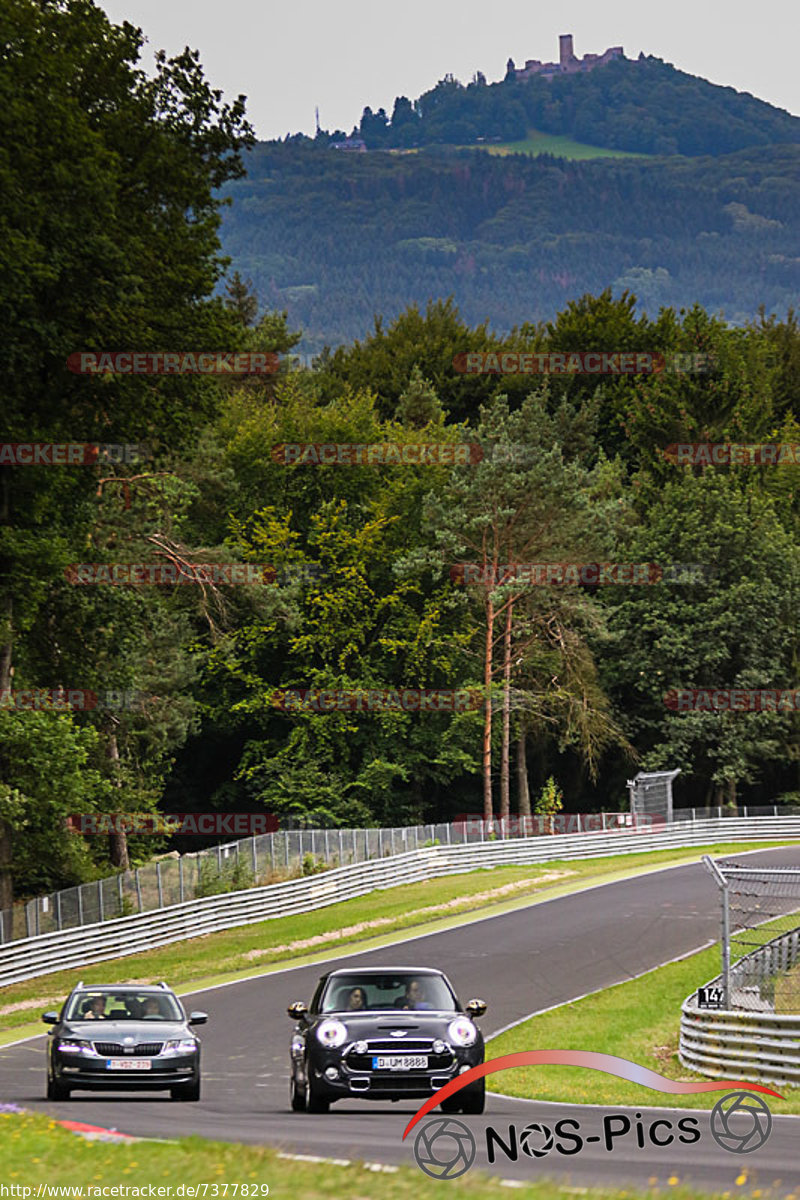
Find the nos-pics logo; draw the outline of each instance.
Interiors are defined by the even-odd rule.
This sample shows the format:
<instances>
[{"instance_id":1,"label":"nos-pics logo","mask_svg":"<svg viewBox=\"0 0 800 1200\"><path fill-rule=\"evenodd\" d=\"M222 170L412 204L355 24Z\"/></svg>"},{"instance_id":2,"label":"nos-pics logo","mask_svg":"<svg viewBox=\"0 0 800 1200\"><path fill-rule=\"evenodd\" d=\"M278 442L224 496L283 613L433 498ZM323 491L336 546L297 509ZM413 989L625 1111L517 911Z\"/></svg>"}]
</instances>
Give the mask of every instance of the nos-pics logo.
<instances>
[{"instance_id":1,"label":"nos-pics logo","mask_svg":"<svg viewBox=\"0 0 800 1200\"><path fill-rule=\"evenodd\" d=\"M489 1125L482 1131L488 1165L504 1160L517 1162L522 1154L534 1160L545 1158L552 1152L565 1156L575 1156L589 1143L598 1143L610 1153L621 1138L629 1146L645 1149L649 1143L661 1148L675 1143L692 1144L701 1140L699 1117L684 1116L674 1121L664 1118L648 1121L637 1111L632 1118L625 1113L608 1113L603 1116L600 1133L583 1134L580 1120L572 1118L559 1119L553 1123L533 1122L521 1127L511 1124L501 1131ZM450 1180L464 1175L475 1162L478 1144L475 1134L462 1122L450 1117L440 1117L425 1122L418 1131L413 1146L414 1159L424 1173L435 1179ZM710 1131L717 1144L731 1153L747 1154L761 1148L769 1138L772 1127L771 1113L762 1098L743 1092L733 1092L716 1102L710 1116Z\"/></svg>"},{"instance_id":2,"label":"nos-pics logo","mask_svg":"<svg viewBox=\"0 0 800 1200\"><path fill-rule=\"evenodd\" d=\"M749 1154L764 1146L772 1130L772 1115L760 1092L782 1099L781 1094L766 1086L738 1081L732 1085L717 1082L685 1083L671 1080L637 1063L597 1052L540 1050L506 1055L473 1068L454 1079L427 1099L405 1128L403 1138L442 1101L450 1100L466 1087L489 1074L509 1068L532 1065L571 1065L599 1070L653 1089L677 1095L721 1091L736 1087L717 1102L710 1115L710 1135L722 1149L735 1154ZM482 1132L488 1164L502 1158L516 1162L522 1154L536 1161L554 1153L573 1157L592 1142L612 1153L618 1141L641 1150L651 1146L662 1148L680 1143L690 1145L701 1140L700 1117L690 1116L652 1119L639 1113L605 1113L599 1128L585 1131L576 1117L559 1119L551 1125L534 1121L521 1128L511 1124L501 1131L487 1125ZM455 1179L466 1173L476 1160L478 1141L466 1124L451 1117L437 1116L419 1127L412 1147L418 1167L433 1179Z\"/></svg>"}]
</instances>

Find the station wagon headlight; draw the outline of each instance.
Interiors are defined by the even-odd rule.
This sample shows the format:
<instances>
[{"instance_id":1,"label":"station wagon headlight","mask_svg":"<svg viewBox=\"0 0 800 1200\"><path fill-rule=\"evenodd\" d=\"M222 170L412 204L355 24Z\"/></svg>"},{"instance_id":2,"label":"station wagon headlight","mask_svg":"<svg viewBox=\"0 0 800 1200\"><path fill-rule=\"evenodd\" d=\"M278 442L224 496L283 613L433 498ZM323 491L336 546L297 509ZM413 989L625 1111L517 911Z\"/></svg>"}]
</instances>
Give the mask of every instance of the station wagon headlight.
<instances>
[{"instance_id":1,"label":"station wagon headlight","mask_svg":"<svg viewBox=\"0 0 800 1200\"><path fill-rule=\"evenodd\" d=\"M467 1047L473 1045L477 1038L477 1030L475 1025L471 1021L464 1017L459 1017L452 1021L448 1027L448 1036L451 1042L460 1047Z\"/></svg>"},{"instance_id":2,"label":"station wagon headlight","mask_svg":"<svg viewBox=\"0 0 800 1200\"><path fill-rule=\"evenodd\" d=\"M196 1040L192 1038L180 1039L167 1041L163 1047L162 1053L166 1055L192 1053L197 1049L197 1044Z\"/></svg>"},{"instance_id":3,"label":"station wagon headlight","mask_svg":"<svg viewBox=\"0 0 800 1200\"><path fill-rule=\"evenodd\" d=\"M63 1050L74 1053L84 1053L93 1055L96 1053L91 1042L84 1040L72 1038L60 1038L56 1048L60 1051Z\"/></svg>"},{"instance_id":4,"label":"station wagon headlight","mask_svg":"<svg viewBox=\"0 0 800 1200\"><path fill-rule=\"evenodd\" d=\"M343 1045L347 1037L347 1030L344 1023L336 1019L328 1019L321 1022L316 1031L316 1036L319 1042L324 1046L328 1048L337 1048Z\"/></svg>"}]
</instances>

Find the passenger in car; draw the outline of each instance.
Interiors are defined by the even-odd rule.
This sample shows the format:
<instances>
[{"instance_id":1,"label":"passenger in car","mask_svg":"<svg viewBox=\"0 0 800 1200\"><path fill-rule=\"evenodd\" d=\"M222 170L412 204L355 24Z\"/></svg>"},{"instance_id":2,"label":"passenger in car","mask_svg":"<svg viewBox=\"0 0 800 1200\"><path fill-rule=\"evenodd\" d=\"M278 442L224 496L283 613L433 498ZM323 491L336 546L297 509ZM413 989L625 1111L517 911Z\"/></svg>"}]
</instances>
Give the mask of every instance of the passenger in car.
<instances>
[{"instance_id":1,"label":"passenger in car","mask_svg":"<svg viewBox=\"0 0 800 1200\"><path fill-rule=\"evenodd\" d=\"M365 1010L367 1006L366 999L366 994L363 988L359 987L355 987L351 991L349 995L347 1007L348 1011L358 1011Z\"/></svg>"}]
</instances>

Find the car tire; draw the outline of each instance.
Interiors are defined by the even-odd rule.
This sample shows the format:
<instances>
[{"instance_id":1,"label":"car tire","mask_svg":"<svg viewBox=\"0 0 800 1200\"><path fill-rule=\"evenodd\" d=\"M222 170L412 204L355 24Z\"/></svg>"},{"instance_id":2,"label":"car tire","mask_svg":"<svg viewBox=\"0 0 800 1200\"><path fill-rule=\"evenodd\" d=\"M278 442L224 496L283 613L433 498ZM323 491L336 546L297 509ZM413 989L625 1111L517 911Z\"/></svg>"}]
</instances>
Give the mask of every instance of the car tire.
<instances>
[{"instance_id":1,"label":"car tire","mask_svg":"<svg viewBox=\"0 0 800 1200\"><path fill-rule=\"evenodd\" d=\"M464 1114L471 1115L479 1115L483 1113L485 1108L485 1079L482 1078L478 1083L466 1089L461 1100L461 1110Z\"/></svg>"},{"instance_id":2,"label":"car tire","mask_svg":"<svg viewBox=\"0 0 800 1200\"><path fill-rule=\"evenodd\" d=\"M463 1102L461 1097L458 1093L454 1096L451 1096L441 1101L440 1108L443 1113L455 1113L460 1111Z\"/></svg>"},{"instance_id":3,"label":"car tire","mask_svg":"<svg viewBox=\"0 0 800 1200\"><path fill-rule=\"evenodd\" d=\"M322 1097L315 1089L312 1076L309 1070L307 1074L307 1112L312 1113L320 1114L329 1112L330 1103L329 1099Z\"/></svg>"},{"instance_id":4,"label":"car tire","mask_svg":"<svg viewBox=\"0 0 800 1200\"><path fill-rule=\"evenodd\" d=\"M296 1112L305 1112L307 1104L306 1089L298 1086L296 1079L293 1074L290 1080L290 1101L291 1109Z\"/></svg>"},{"instance_id":5,"label":"car tire","mask_svg":"<svg viewBox=\"0 0 800 1200\"><path fill-rule=\"evenodd\" d=\"M170 1089L170 1095L172 1100L188 1102L195 1102L200 1100L200 1080L198 1079L195 1083L176 1085Z\"/></svg>"},{"instance_id":6,"label":"car tire","mask_svg":"<svg viewBox=\"0 0 800 1200\"><path fill-rule=\"evenodd\" d=\"M71 1089L69 1085L48 1076L47 1085L47 1099L53 1101L62 1101L69 1100L71 1095Z\"/></svg>"}]
</instances>

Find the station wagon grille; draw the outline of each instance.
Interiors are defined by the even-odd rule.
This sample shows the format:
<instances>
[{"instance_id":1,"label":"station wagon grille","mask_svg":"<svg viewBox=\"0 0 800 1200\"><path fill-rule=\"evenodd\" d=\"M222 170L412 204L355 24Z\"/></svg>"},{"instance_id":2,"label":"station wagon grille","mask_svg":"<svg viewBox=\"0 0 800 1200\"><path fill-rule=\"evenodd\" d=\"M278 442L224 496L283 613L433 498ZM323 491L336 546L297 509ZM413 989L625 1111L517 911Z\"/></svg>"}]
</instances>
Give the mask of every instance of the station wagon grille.
<instances>
[{"instance_id":1,"label":"station wagon grille","mask_svg":"<svg viewBox=\"0 0 800 1200\"><path fill-rule=\"evenodd\" d=\"M157 1042L140 1044L133 1047L111 1042L94 1042L94 1047L97 1053L104 1056L119 1056L130 1053L140 1056L148 1057L159 1056L162 1050L163 1043Z\"/></svg>"}]
</instances>

